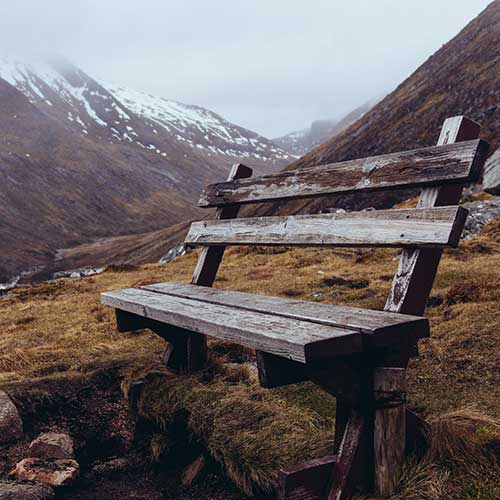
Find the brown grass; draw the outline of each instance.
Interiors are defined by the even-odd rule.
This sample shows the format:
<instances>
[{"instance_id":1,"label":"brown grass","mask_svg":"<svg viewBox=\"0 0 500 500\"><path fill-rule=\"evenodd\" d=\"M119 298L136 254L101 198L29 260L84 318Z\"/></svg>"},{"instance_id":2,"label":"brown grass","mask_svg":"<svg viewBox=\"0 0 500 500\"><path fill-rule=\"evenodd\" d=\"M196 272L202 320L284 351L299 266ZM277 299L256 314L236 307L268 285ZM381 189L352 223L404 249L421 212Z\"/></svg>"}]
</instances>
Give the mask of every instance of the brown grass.
<instances>
[{"instance_id":1,"label":"brown grass","mask_svg":"<svg viewBox=\"0 0 500 500\"><path fill-rule=\"evenodd\" d=\"M169 441L161 436L166 434L173 415L186 414L188 428L226 468L233 479L245 490L273 488L277 467L292 464L317 453L331 434L335 410L335 402L308 383L265 392L256 385L248 350L212 343L214 364L208 379L190 378L167 382L161 364L164 342L148 332L121 334L116 333L113 311L99 304L99 292L140 283L189 280L197 255L192 253L166 266L152 265L115 268L101 275L79 280L63 280L17 289L0 299L0 386L14 392L17 384L35 382L42 379L64 380L87 375L100 366L119 361L124 363L123 375L132 378L151 372L158 373L148 382L141 412L159 425L159 432L152 444L152 454L157 458L168 455ZM498 292L500 285L500 219L489 224L481 236L466 242L457 250L447 252L443 260L427 313L432 325L432 338L421 343L420 355L409 367L410 404L431 416L474 405L477 411L500 419L500 377L497 354L500 350ZM389 250L345 250L287 249L277 252L266 249L233 248L228 251L214 286L276 296L291 296L307 300L382 309L397 262L397 253ZM496 438L498 431L494 425L471 426L454 417L446 426L438 421L433 424L446 439L433 447L433 458L426 463L408 464L406 478L400 490L410 498L453 498L439 493L442 482L458 498L470 500L477 498L490 500L492 492L498 491L498 484L479 468L472 465L472 473L458 478L453 473L469 464ZM446 433L445 429L473 436L478 449ZM470 452L463 464L453 458L457 443ZM424 491L420 497L411 497L409 491Z\"/></svg>"}]
</instances>

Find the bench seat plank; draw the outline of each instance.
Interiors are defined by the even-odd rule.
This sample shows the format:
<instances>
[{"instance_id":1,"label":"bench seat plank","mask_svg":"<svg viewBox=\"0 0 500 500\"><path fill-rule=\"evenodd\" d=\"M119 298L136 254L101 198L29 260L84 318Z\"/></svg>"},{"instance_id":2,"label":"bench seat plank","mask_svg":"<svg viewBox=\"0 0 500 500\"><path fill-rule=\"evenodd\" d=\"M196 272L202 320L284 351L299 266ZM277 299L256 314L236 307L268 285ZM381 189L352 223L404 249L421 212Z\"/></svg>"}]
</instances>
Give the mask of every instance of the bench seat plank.
<instances>
[{"instance_id":1,"label":"bench seat plank","mask_svg":"<svg viewBox=\"0 0 500 500\"><path fill-rule=\"evenodd\" d=\"M455 183L475 182L478 178L489 147L486 142L478 140L474 140L443 146L438 146L343 162L293 170L287 170L251 179L217 183L206 187L199 200L199 206L204 207L222 206L237 203L252 203L330 195L337 193L348 193L358 191L383 190L419 187Z\"/></svg>"},{"instance_id":2,"label":"bench seat plank","mask_svg":"<svg viewBox=\"0 0 500 500\"><path fill-rule=\"evenodd\" d=\"M197 286L172 284L171 290L167 291L170 284L149 285L141 289L127 289L103 293L100 298L104 304L139 316L243 345L303 363L325 360L333 357L362 351L366 344L365 337L376 339L382 344L393 341L404 332L419 338L428 335L428 324L426 319L376 311L367 311L362 309L332 306L231 292ZM357 312L362 320L354 320ZM385 323L381 316L387 316ZM245 308L245 302L250 306Z\"/></svg>"},{"instance_id":3,"label":"bench seat plank","mask_svg":"<svg viewBox=\"0 0 500 500\"><path fill-rule=\"evenodd\" d=\"M329 214L246 218L227 220L214 220L194 222L191 226L185 241L188 245L271 245L294 246L317 246L396 247L414 246L429 247L457 246L463 229L468 211L462 207L453 206L427 209L409 209L349 212Z\"/></svg>"},{"instance_id":4,"label":"bench seat plank","mask_svg":"<svg viewBox=\"0 0 500 500\"><path fill-rule=\"evenodd\" d=\"M124 289L101 294L101 299L103 304L134 314L170 325L222 339L304 363L333 357L339 355L362 351L361 335L358 331L315 324L312 329L310 323L269 314L246 311L240 309L162 294L140 289Z\"/></svg>"},{"instance_id":5,"label":"bench seat plank","mask_svg":"<svg viewBox=\"0 0 500 500\"><path fill-rule=\"evenodd\" d=\"M396 341L400 338L403 330L417 338L425 338L429 336L429 324L427 319L421 317L360 308L311 302L300 300L258 295L248 293L175 283L161 283L143 286L143 289L175 296L238 308L247 311L261 312L303 321L341 328L346 328L374 336L372 343L377 346Z\"/></svg>"}]
</instances>

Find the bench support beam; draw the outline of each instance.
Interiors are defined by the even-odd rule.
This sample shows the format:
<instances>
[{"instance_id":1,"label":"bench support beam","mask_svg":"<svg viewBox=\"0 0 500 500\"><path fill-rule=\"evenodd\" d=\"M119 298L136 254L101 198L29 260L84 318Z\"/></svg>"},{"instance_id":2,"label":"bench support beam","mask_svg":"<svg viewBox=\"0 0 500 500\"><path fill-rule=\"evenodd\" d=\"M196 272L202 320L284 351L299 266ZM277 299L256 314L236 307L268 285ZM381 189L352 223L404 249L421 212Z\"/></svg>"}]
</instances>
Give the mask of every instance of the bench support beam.
<instances>
[{"instance_id":1,"label":"bench support beam","mask_svg":"<svg viewBox=\"0 0 500 500\"><path fill-rule=\"evenodd\" d=\"M336 461L336 456L333 455L311 460L285 470L279 472L277 500L321 500L325 495L328 482L333 473Z\"/></svg>"},{"instance_id":2,"label":"bench support beam","mask_svg":"<svg viewBox=\"0 0 500 500\"><path fill-rule=\"evenodd\" d=\"M201 252L192 277L191 284L202 286L211 287L213 284L225 251L225 246L217 246L207 247L202 248ZM207 343L206 336L202 336L194 342L188 351L193 359L200 360L206 360L208 356L207 353ZM240 179L249 178L253 173L252 169L242 164L234 164L227 179L229 181ZM227 219L236 218L241 205L235 204L216 209L215 219ZM189 366L187 359L185 363Z\"/></svg>"}]
</instances>

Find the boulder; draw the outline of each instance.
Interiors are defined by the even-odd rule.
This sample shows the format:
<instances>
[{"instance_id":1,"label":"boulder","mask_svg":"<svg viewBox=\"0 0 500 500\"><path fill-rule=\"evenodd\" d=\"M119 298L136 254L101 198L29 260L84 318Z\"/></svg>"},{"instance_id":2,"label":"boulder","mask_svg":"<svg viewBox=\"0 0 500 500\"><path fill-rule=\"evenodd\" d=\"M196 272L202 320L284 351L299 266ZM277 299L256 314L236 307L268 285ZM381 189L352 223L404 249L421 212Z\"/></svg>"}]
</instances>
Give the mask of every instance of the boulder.
<instances>
[{"instance_id":1,"label":"boulder","mask_svg":"<svg viewBox=\"0 0 500 500\"><path fill-rule=\"evenodd\" d=\"M500 149L498 149L491 157L488 161L485 166L483 178L483 186L485 191L495 195L500 195Z\"/></svg>"},{"instance_id":2,"label":"boulder","mask_svg":"<svg viewBox=\"0 0 500 500\"><path fill-rule=\"evenodd\" d=\"M69 459L50 459L44 460L37 458L26 458L18 463L15 468L10 474L20 480L33 481L37 481L49 485L53 487L68 486L75 482L79 475L79 465L75 460Z\"/></svg>"},{"instance_id":3,"label":"boulder","mask_svg":"<svg viewBox=\"0 0 500 500\"><path fill-rule=\"evenodd\" d=\"M26 483L14 482L0 481L0 500L52 500L54 497L53 489L45 485L34 483Z\"/></svg>"},{"instance_id":4,"label":"boulder","mask_svg":"<svg viewBox=\"0 0 500 500\"><path fill-rule=\"evenodd\" d=\"M0 444L10 443L19 440L23 437L23 425L18 410L6 392L0 391Z\"/></svg>"},{"instance_id":5,"label":"boulder","mask_svg":"<svg viewBox=\"0 0 500 500\"><path fill-rule=\"evenodd\" d=\"M70 459L74 458L74 446L73 441L69 435L62 433L48 432L40 435L31 443L29 449L30 457L46 459Z\"/></svg>"},{"instance_id":6,"label":"boulder","mask_svg":"<svg viewBox=\"0 0 500 500\"><path fill-rule=\"evenodd\" d=\"M464 207L468 209L469 213L463 233L462 238L467 239L478 235L486 224L498 217L500 217L500 198L493 198L495 199L465 203Z\"/></svg>"}]
</instances>

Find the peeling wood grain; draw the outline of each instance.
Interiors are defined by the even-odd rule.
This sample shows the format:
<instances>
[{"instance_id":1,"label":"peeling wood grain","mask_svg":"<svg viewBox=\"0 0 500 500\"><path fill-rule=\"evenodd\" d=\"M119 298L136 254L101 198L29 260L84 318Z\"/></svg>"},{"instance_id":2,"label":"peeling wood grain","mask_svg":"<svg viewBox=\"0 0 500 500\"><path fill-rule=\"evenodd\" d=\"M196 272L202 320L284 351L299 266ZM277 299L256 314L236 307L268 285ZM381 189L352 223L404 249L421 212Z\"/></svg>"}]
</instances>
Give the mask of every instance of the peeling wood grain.
<instances>
[{"instance_id":1,"label":"peeling wood grain","mask_svg":"<svg viewBox=\"0 0 500 500\"><path fill-rule=\"evenodd\" d=\"M213 184L206 187L199 200L199 205L203 207L221 206L237 203L252 203L288 199L322 196L359 191L384 190L436 185L440 184L473 182L477 180L488 149L487 142L475 140L458 144L420 149L339 163L280 172L252 179Z\"/></svg>"},{"instance_id":2,"label":"peeling wood grain","mask_svg":"<svg viewBox=\"0 0 500 500\"><path fill-rule=\"evenodd\" d=\"M195 285L206 286L211 287L214 281L224 254L225 246L213 246L203 248L197 262L193 275L191 283ZM242 164L235 164L232 169L228 177L228 181L249 178L253 173L252 169ZM229 205L229 206L218 208L215 215L216 220L232 219L237 217L239 210L239 205Z\"/></svg>"},{"instance_id":3,"label":"peeling wood grain","mask_svg":"<svg viewBox=\"0 0 500 500\"><path fill-rule=\"evenodd\" d=\"M427 209L386 210L313 215L247 218L224 221L202 221L193 223L186 237L185 243L192 246L201 245L269 245L296 246L365 246L388 247L421 246L437 247L444 246L457 246L468 212L462 206Z\"/></svg>"},{"instance_id":4,"label":"peeling wood grain","mask_svg":"<svg viewBox=\"0 0 500 500\"><path fill-rule=\"evenodd\" d=\"M277 500L320 500L322 499L336 460L336 456L330 455L324 457L308 461L279 472L278 483L278 489Z\"/></svg>"},{"instance_id":5,"label":"peeling wood grain","mask_svg":"<svg viewBox=\"0 0 500 500\"><path fill-rule=\"evenodd\" d=\"M483 179L483 186L485 191L490 193L494 195L500 195L500 149L498 149L492 157L488 161L485 168Z\"/></svg>"},{"instance_id":6,"label":"peeling wood grain","mask_svg":"<svg viewBox=\"0 0 500 500\"><path fill-rule=\"evenodd\" d=\"M405 368L377 368L374 372L374 400L376 405L374 420L374 440L375 484L377 496L389 497L395 493L398 482L400 478L406 450L406 393Z\"/></svg>"}]
</instances>

